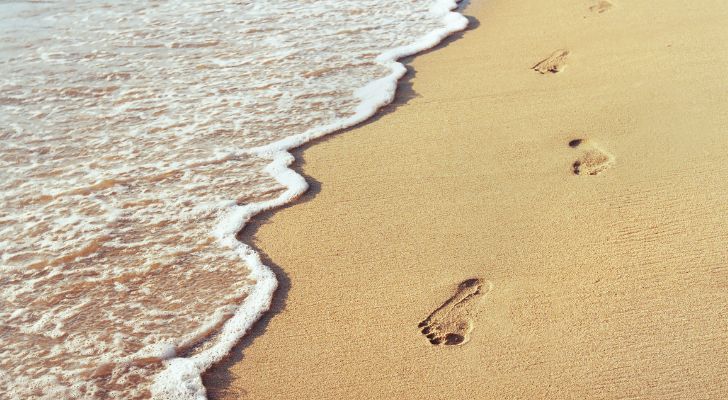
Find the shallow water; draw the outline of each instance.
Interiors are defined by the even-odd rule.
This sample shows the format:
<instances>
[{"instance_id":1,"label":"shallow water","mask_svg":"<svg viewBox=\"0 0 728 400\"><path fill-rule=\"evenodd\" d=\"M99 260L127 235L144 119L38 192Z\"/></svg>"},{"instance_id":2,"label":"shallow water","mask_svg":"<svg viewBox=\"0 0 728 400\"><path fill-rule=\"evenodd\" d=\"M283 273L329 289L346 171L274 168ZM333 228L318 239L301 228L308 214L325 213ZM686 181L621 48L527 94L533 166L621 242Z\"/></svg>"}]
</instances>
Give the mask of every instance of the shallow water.
<instances>
[{"instance_id":1,"label":"shallow water","mask_svg":"<svg viewBox=\"0 0 728 400\"><path fill-rule=\"evenodd\" d=\"M0 398L150 397L150 387L174 358L199 356L198 371L221 357L220 351L208 351L224 340L231 341L243 334L248 325L240 325L233 336L219 332L247 310L264 311L268 303L256 291L255 260L240 259L251 250L235 248L214 232L222 226L239 228L260 204L275 205L306 189L301 182L277 172L291 161L275 153L365 118L390 99L394 81L401 74L382 53L399 47L400 56L432 45L447 33L464 27L464 20L446 13L450 2L364 0L294 0L272 2L178 1L149 1L4 2L0 6L0 248ZM421 42L423 37L439 29L437 36ZM256 317L252 314L244 318L249 325ZM205 396L197 387L189 393ZM269 167L278 158L278 168Z\"/></svg>"}]
</instances>

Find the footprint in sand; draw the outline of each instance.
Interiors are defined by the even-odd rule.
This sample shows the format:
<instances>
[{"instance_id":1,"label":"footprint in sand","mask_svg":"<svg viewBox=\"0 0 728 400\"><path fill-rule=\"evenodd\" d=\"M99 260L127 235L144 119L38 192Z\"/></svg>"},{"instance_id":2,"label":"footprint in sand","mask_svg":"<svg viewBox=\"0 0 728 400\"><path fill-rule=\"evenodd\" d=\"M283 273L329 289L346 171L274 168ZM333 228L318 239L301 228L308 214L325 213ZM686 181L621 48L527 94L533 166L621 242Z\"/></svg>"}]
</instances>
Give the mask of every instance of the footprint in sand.
<instances>
[{"instance_id":1,"label":"footprint in sand","mask_svg":"<svg viewBox=\"0 0 728 400\"><path fill-rule=\"evenodd\" d=\"M596 175L604 171L612 166L614 162L614 157L610 154L602 150L596 144L580 139L574 139L569 142L569 147L581 149L582 153L572 165L572 172L576 175Z\"/></svg>"},{"instance_id":2,"label":"footprint in sand","mask_svg":"<svg viewBox=\"0 0 728 400\"><path fill-rule=\"evenodd\" d=\"M596 4L588 8L592 12L601 14L611 9L613 6L610 2L603 0L601 0Z\"/></svg>"},{"instance_id":3,"label":"footprint in sand","mask_svg":"<svg viewBox=\"0 0 728 400\"><path fill-rule=\"evenodd\" d=\"M532 67L532 69L542 74L546 74L548 72L553 73L557 73L563 70L566 65L566 58L569 54L569 50L560 49L555 51L547 58L541 61Z\"/></svg>"},{"instance_id":4,"label":"footprint in sand","mask_svg":"<svg viewBox=\"0 0 728 400\"><path fill-rule=\"evenodd\" d=\"M433 345L458 345L466 343L469 339L469 335L473 328L471 316L471 310L477 299L491 290L491 283L475 278L466 280L460 283L455 294L418 325L423 335L425 335Z\"/></svg>"}]
</instances>

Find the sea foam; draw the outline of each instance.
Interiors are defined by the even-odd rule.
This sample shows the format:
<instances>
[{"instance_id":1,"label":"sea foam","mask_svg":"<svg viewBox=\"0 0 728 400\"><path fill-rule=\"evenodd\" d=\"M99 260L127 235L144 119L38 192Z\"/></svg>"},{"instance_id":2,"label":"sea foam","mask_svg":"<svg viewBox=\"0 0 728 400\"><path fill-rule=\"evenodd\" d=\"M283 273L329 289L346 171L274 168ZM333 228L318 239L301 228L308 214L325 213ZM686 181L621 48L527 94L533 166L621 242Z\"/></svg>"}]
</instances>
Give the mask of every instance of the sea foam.
<instances>
[{"instance_id":1,"label":"sea foam","mask_svg":"<svg viewBox=\"0 0 728 400\"><path fill-rule=\"evenodd\" d=\"M293 201L308 189L304 178L288 167L294 160L289 150L316 138L362 122L393 100L398 81L407 70L397 59L435 46L445 37L466 27L467 19L455 12L456 1L303 0L230 6L224 2L128 2L102 6L95 2L77 2L74 7L19 3L4 10L0 24L2 67L0 111L3 221L0 231L3 333L0 337L0 393L12 398L98 397L180 399L206 398L200 374L224 357L269 307L278 282L253 249L235 237L255 215Z\"/></svg>"}]
</instances>

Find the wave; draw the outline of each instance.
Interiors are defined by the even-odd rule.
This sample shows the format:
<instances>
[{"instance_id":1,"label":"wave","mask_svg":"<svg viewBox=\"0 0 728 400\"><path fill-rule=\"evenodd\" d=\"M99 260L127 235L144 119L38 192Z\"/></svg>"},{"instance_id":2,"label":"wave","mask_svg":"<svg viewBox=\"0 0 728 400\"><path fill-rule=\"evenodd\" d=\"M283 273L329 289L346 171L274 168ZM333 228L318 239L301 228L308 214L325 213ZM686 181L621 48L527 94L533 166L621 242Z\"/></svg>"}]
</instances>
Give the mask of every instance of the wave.
<instances>
[{"instance_id":1,"label":"wave","mask_svg":"<svg viewBox=\"0 0 728 400\"><path fill-rule=\"evenodd\" d=\"M359 102L354 115L266 145L243 151L235 155L250 154L270 160L264 171L286 188L277 198L243 205L231 205L219 220L213 234L220 244L233 250L251 269L251 277L256 283L252 285L244 302L235 312L234 316L225 322L215 344L203 351L188 358L173 358L165 361L165 369L158 374L152 386L152 394L154 399L206 399L206 392L200 376L214 364L223 359L264 313L269 310L278 283L274 273L262 262L258 253L249 245L238 240L237 235L251 219L262 212L278 208L297 200L308 188L308 184L302 176L289 167L295 160L290 151L308 142L363 122L371 117L381 108L394 101L398 81L404 76L407 70L398 60L434 47L451 34L465 29L468 24L467 18L455 11L461 2L453 0L436 0L430 10L441 18L442 28L430 32L410 44L385 51L376 57L376 62L389 69L389 75L371 82L355 91L355 95Z\"/></svg>"}]
</instances>

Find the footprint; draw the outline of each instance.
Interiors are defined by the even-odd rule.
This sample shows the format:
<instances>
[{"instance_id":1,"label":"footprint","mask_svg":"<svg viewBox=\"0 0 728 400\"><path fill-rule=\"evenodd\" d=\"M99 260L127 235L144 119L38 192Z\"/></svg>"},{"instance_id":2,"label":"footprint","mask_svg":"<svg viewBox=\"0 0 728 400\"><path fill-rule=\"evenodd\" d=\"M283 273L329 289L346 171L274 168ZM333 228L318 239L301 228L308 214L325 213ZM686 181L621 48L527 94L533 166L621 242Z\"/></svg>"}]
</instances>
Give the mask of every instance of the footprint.
<instances>
[{"instance_id":1,"label":"footprint","mask_svg":"<svg viewBox=\"0 0 728 400\"><path fill-rule=\"evenodd\" d=\"M598 3L588 8L592 12L601 14L611 9L613 6L611 3L605 0L600 0Z\"/></svg>"},{"instance_id":2,"label":"footprint","mask_svg":"<svg viewBox=\"0 0 728 400\"><path fill-rule=\"evenodd\" d=\"M568 50L559 49L555 51L547 58L541 61L532 67L532 69L542 74L546 74L548 72L553 73L557 73L564 69L566 65L566 58L569 54Z\"/></svg>"},{"instance_id":3,"label":"footprint","mask_svg":"<svg viewBox=\"0 0 728 400\"><path fill-rule=\"evenodd\" d=\"M596 175L604 171L612 166L614 162L614 157L610 154L602 150L596 145L581 139L574 139L569 142L569 146L573 148L578 148L583 150L582 154L572 163L572 172L576 175Z\"/></svg>"},{"instance_id":4,"label":"footprint","mask_svg":"<svg viewBox=\"0 0 728 400\"><path fill-rule=\"evenodd\" d=\"M469 339L469 335L473 328L472 320L470 316L471 310L476 300L491 290L491 284L476 278L466 280L459 284L458 288L454 295L432 313L417 326L433 345L458 345L466 343Z\"/></svg>"}]
</instances>

